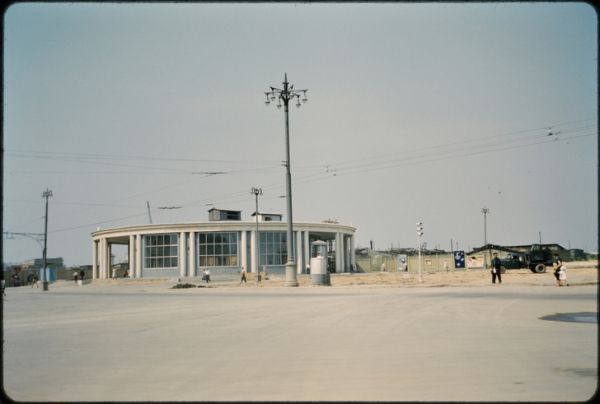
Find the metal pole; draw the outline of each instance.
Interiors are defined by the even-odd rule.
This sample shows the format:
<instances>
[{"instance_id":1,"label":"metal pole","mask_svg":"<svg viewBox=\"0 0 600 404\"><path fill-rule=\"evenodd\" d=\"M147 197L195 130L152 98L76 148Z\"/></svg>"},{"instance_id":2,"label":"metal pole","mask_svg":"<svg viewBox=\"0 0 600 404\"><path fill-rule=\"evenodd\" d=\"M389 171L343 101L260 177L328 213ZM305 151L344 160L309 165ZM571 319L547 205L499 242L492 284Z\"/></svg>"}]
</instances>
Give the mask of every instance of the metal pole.
<instances>
[{"instance_id":1,"label":"metal pole","mask_svg":"<svg viewBox=\"0 0 600 404\"><path fill-rule=\"evenodd\" d=\"M262 190L253 187L251 192L255 194L256 200L256 226L255 243L256 247L255 256L255 278L257 282L261 282L261 278L259 268L259 256L260 252L259 243L258 217L258 195L261 194L262 196Z\"/></svg>"},{"instance_id":2,"label":"metal pole","mask_svg":"<svg viewBox=\"0 0 600 404\"><path fill-rule=\"evenodd\" d=\"M294 261L293 240L293 229L292 206L291 176L290 167L289 129L289 97L284 100L286 138L286 179L287 213L287 251L286 274L286 281L284 286L298 286L296 266ZM284 85L284 91L287 91L288 83L286 74Z\"/></svg>"},{"instance_id":3,"label":"metal pole","mask_svg":"<svg viewBox=\"0 0 600 404\"><path fill-rule=\"evenodd\" d=\"M488 209L484 207L482 210L484 214L484 268L486 269L488 268L487 259L487 240L486 233L487 235L486 224L486 214L489 213L489 209Z\"/></svg>"},{"instance_id":4,"label":"metal pole","mask_svg":"<svg viewBox=\"0 0 600 404\"><path fill-rule=\"evenodd\" d=\"M420 238L423 233L422 231L421 222L417 222L418 247L418 251L419 271L419 282L423 282L422 275L422 270L421 249L421 245Z\"/></svg>"},{"instance_id":5,"label":"metal pole","mask_svg":"<svg viewBox=\"0 0 600 404\"><path fill-rule=\"evenodd\" d=\"M44 275L42 285L43 286L42 291L48 291L48 275L46 270L47 250L47 235L48 213L48 198L52 195L52 191L47 190L42 195L46 198L45 221L44 243L43 252L43 261L42 270Z\"/></svg>"},{"instance_id":6,"label":"metal pole","mask_svg":"<svg viewBox=\"0 0 600 404\"><path fill-rule=\"evenodd\" d=\"M289 134L289 101L295 97L298 99L297 107L301 107L300 100L300 93L304 94L303 102L307 102L306 95L306 90L294 90L293 86L288 86L287 77L285 73L285 80L283 84L283 89L279 89L272 87L270 92L265 93L267 97L265 104L268 106L270 104L269 97L274 101L278 97L278 108L280 108L283 100L285 115L286 156L286 186L287 208L287 235L286 246L287 250L286 274L286 281L284 286L299 286L297 279L297 272L296 265L294 261L293 236L292 194L291 189L290 157Z\"/></svg>"}]
</instances>

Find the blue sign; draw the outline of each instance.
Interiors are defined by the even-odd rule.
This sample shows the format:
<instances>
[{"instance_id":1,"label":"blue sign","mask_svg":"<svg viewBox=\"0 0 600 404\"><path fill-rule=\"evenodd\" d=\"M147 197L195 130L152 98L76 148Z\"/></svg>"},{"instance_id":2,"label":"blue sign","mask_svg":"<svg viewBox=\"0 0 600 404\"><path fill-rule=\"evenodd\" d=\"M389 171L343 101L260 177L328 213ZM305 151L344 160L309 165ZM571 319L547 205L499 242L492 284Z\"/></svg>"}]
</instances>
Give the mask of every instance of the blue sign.
<instances>
[{"instance_id":1,"label":"blue sign","mask_svg":"<svg viewBox=\"0 0 600 404\"><path fill-rule=\"evenodd\" d=\"M56 268L54 267L46 267L45 270L43 269L40 270L41 274L41 281L44 282L55 282L56 280L56 271L55 273Z\"/></svg>"},{"instance_id":2,"label":"blue sign","mask_svg":"<svg viewBox=\"0 0 600 404\"><path fill-rule=\"evenodd\" d=\"M465 256L464 251L455 251L454 254L455 268L465 268Z\"/></svg>"}]
</instances>

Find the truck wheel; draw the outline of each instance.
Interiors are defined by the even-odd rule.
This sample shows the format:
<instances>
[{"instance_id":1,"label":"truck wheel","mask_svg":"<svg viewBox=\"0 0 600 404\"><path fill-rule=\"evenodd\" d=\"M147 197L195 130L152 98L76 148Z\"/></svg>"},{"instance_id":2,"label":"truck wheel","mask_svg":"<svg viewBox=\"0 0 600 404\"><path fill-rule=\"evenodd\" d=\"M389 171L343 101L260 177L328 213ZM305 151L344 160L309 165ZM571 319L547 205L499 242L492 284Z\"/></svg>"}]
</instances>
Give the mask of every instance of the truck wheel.
<instances>
[{"instance_id":1,"label":"truck wheel","mask_svg":"<svg viewBox=\"0 0 600 404\"><path fill-rule=\"evenodd\" d=\"M546 266L543 264L537 264L534 269L536 273L544 273L546 270Z\"/></svg>"},{"instance_id":2,"label":"truck wheel","mask_svg":"<svg viewBox=\"0 0 600 404\"><path fill-rule=\"evenodd\" d=\"M504 274L506 272L506 268L505 266L501 266L500 271L501 274Z\"/></svg>"}]
</instances>

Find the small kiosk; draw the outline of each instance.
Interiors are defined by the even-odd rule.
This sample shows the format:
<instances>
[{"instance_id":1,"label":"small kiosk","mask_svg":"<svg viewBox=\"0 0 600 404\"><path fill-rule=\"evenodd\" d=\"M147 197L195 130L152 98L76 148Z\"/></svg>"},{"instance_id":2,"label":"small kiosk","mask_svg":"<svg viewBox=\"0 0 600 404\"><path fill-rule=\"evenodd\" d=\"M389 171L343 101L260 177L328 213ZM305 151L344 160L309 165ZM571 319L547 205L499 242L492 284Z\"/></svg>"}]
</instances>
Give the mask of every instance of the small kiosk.
<instances>
[{"instance_id":1,"label":"small kiosk","mask_svg":"<svg viewBox=\"0 0 600 404\"><path fill-rule=\"evenodd\" d=\"M311 259L310 263L311 275L311 283L314 285L321 285L330 286L330 275L327 269L327 243L323 241L316 241L311 243Z\"/></svg>"}]
</instances>

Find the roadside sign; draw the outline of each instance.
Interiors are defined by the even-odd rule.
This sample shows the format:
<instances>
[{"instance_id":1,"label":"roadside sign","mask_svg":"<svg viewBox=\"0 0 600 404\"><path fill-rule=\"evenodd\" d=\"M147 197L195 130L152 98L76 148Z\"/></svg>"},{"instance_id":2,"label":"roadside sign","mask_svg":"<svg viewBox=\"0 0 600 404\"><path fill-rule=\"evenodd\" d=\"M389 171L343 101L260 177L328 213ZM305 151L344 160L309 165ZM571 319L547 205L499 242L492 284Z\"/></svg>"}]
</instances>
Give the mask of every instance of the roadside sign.
<instances>
[{"instance_id":1,"label":"roadside sign","mask_svg":"<svg viewBox=\"0 0 600 404\"><path fill-rule=\"evenodd\" d=\"M455 251L454 254L455 268L465 268L465 256L464 251Z\"/></svg>"}]
</instances>

